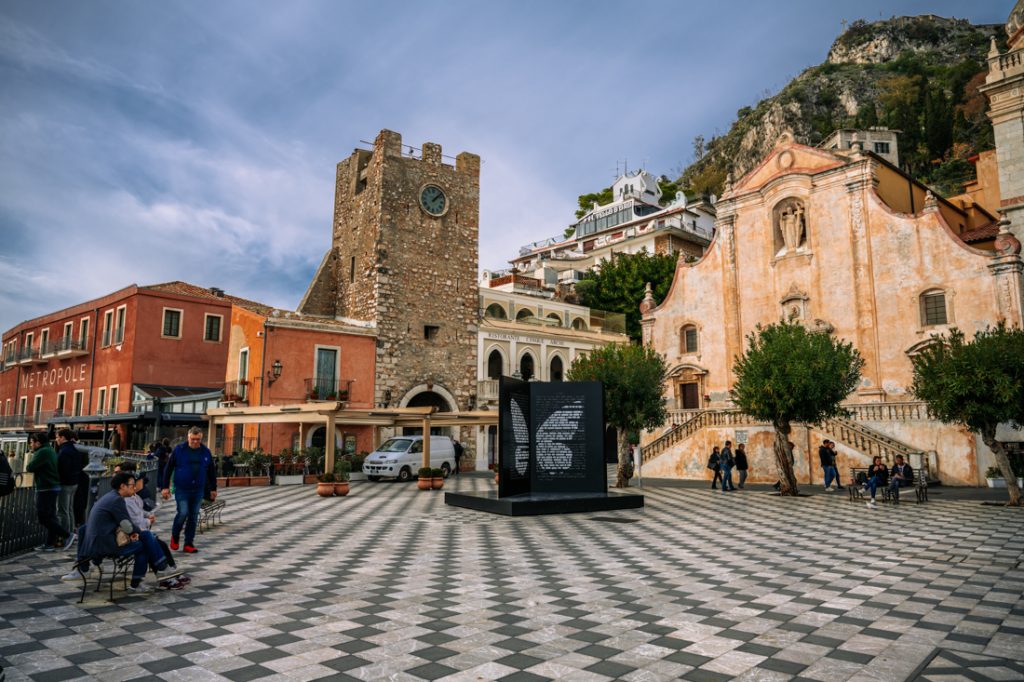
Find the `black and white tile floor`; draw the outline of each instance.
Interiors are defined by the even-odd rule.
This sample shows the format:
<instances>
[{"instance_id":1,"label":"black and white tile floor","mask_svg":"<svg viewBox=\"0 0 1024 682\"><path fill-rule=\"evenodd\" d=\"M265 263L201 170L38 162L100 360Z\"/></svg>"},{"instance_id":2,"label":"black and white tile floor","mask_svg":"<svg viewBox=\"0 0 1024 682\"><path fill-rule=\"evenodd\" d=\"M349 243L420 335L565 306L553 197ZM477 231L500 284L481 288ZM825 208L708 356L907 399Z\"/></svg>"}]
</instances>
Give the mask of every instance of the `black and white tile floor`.
<instances>
[{"instance_id":1,"label":"black and white tile floor","mask_svg":"<svg viewBox=\"0 0 1024 682\"><path fill-rule=\"evenodd\" d=\"M76 586L58 579L69 567L62 556L31 554L0 563L0 660L9 680L129 679L426 680L891 680L1024 679L1024 512L949 500L870 511L838 494L786 500L753 490L726 495L702 489L647 487L645 509L611 513L510 518L445 507L442 492L419 492L413 484L355 483L348 498L319 499L310 487L226 489L225 523L199 537L201 554L183 559L194 580L184 591L120 596L114 605L95 593L79 606ZM449 481L445 488L483 489L494 484L479 474Z\"/></svg>"}]
</instances>

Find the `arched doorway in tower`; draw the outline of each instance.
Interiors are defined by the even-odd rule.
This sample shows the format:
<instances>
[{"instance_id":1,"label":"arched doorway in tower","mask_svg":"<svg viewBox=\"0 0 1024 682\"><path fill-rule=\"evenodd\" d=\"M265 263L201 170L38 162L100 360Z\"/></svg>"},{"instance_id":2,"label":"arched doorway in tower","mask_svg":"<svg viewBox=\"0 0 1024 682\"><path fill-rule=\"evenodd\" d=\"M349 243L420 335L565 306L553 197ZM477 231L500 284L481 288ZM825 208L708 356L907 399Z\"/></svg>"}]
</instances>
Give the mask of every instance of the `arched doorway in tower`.
<instances>
[{"instance_id":1,"label":"arched doorway in tower","mask_svg":"<svg viewBox=\"0 0 1024 682\"><path fill-rule=\"evenodd\" d=\"M524 381L528 381L534 377L535 373L533 356L528 352L521 357L519 370L521 377Z\"/></svg>"},{"instance_id":2,"label":"arched doorway in tower","mask_svg":"<svg viewBox=\"0 0 1024 682\"><path fill-rule=\"evenodd\" d=\"M488 356L487 375L489 379L497 379L502 376L504 367L504 360L500 351L494 348Z\"/></svg>"},{"instance_id":3,"label":"arched doorway in tower","mask_svg":"<svg viewBox=\"0 0 1024 682\"><path fill-rule=\"evenodd\" d=\"M445 397L433 391L428 390L414 395L405 405L405 407L426 407L431 406L437 408L436 412L452 412L452 407ZM431 427L431 435L450 435L451 427ZM403 427L403 435L420 435L422 432L422 428L408 427Z\"/></svg>"}]
</instances>

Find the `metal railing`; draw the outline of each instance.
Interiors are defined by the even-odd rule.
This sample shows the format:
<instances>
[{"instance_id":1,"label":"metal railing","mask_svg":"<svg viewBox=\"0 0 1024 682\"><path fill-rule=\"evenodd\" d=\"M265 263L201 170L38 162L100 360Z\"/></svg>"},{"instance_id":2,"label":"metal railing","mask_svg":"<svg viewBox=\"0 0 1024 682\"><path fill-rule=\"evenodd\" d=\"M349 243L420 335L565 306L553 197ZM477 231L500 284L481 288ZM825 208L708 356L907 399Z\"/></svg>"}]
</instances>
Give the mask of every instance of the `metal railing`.
<instances>
[{"instance_id":1,"label":"metal railing","mask_svg":"<svg viewBox=\"0 0 1024 682\"><path fill-rule=\"evenodd\" d=\"M350 400L350 391L353 380L321 378L315 377L305 379L305 396L307 401L333 401L346 402Z\"/></svg>"},{"instance_id":2,"label":"metal railing","mask_svg":"<svg viewBox=\"0 0 1024 682\"><path fill-rule=\"evenodd\" d=\"M236 402L248 402L249 384L248 380L241 379L239 380L229 381L224 383L224 400Z\"/></svg>"},{"instance_id":3,"label":"metal railing","mask_svg":"<svg viewBox=\"0 0 1024 682\"><path fill-rule=\"evenodd\" d=\"M0 418L0 428L12 428L29 429L34 428L35 420L33 415L7 415Z\"/></svg>"}]
</instances>

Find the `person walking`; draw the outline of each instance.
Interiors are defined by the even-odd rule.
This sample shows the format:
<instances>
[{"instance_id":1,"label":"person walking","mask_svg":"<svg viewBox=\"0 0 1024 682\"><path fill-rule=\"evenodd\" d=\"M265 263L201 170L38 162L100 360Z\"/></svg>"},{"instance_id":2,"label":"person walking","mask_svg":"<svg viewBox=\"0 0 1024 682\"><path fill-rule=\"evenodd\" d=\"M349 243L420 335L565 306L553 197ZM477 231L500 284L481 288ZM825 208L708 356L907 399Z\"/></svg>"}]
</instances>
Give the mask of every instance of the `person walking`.
<instances>
[{"instance_id":1,"label":"person walking","mask_svg":"<svg viewBox=\"0 0 1024 682\"><path fill-rule=\"evenodd\" d=\"M215 464L210 450L202 444L203 432L199 427L193 427L188 430L187 441L176 446L169 457L163 478L164 486L161 493L164 500L170 500L170 490L169 486L173 476L177 513L173 521L170 546L172 550L179 550L182 527L185 532L183 550L187 553L197 552L194 542L200 508L204 495L204 491L208 491L209 499L216 500L217 494Z\"/></svg>"},{"instance_id":2,"label":"person walking","mask_svg":"<svg viewBox=\"0 0 1024 682\"><path fill-rule=\"evenodd\" d=\"M454 472L456 476L460 473L461 465L461 461L464 451L463 445L457 440L453 439L453 443L455 464Z\"/></svg>"},{"instance_id":3,"label":"person walking","mask_svg":"<svg viewBox=\"0 0 1024 682\"><path fill-rule=\"evenodd\" d=\"M738 473L738 489L744 489L744 488L748 473L748 462L744 444L740 442L737 446L734 458L735 460L735 467Z\"/></svg>"},{"instance_id":4,"label":"person walking","mask_svg":"<svg viewBox=\"0 0 1024 682\"><path fill-rule=\"evenodd\" d=\"M841 481L838 469L838 461L836 447L836 442L829 440L828 442L828 446L831 456L831 465L833 468L835 484L836 484L836 490L845 490L845 487L841 485Z\"/></svg>"},{"instance_id":5,"label":"person walking","mask_svg":"<svg viewBox=\"0 0 1024 682\"><path fill-rule=\"evenodd\" d=\"M713 490L717 489L717 485L721 480L721 458L719 448L716 444L713 449L707 463L707 468L712 470L714 474L713 480L711 484L711 489Z\"/></svg>"},{"instance_id":6,"label":"person walking","mask_svg":"<svg viewBox=\"0 0 1024 682\"><path fill-rule=\"evenodd\" d=\"M722 484L722 492L733 491L735 490L732 479L732 470L735 464L731 446L731 441L727 440L721 451L720 456Z\"/></svg>"},{"instance_id":7,"label":"person walking","mask_svg":"<svg viewBox=\"0 0 1024 682\"><path fill-rule=\"evenodd\" d=\"M39 522L47 531L46 540L43 544L36 547L37 551L51 552L56 550L56 543L69 534L61 525L57 516L57 504L60 491L60 480L57 463L57 454L47 442L45 435L33 434L30 439L33 452L26 469L33 474L36 497L36 511Z\"/></svg>"},{"instance_id":8,"label":"person walking","mask_svg":"<svg viewBox=\"0 0 1024 682\"><path fill-rule=\"evenodd\" d=\"M81 470L81 454L73 444L73 434L70 429L62 428L56 433L56 440L59 447L57 454L57 463L60 487L57 508L57 517L62 526L67 529L69 533L65 549L69 548L76 538L77 525L75 520L74 501Z\"/></svg>"}]
</instances>

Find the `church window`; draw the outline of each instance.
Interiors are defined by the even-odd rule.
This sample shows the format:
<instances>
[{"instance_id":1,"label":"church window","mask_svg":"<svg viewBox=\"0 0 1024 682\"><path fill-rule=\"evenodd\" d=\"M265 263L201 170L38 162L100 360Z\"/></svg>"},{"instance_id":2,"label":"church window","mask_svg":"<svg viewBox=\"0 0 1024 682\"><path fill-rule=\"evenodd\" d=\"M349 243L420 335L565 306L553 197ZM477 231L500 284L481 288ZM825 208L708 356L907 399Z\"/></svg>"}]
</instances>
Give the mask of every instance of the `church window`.
<instances>
[{"instance_id":1,"label":"church window","mask_svg":"<svg viewBox=\"0 0 1024 682\"><path fill-rule=\"evenodd\" d=\"M685 325L681 331L681 337L682 353L698 353L698 335L697 328L693 325Z\"/></svg>"},{"instance_id":2,"label":"church window","mask_svg":"<svg viewBox=\"0 0 1024 682\"><path fill-rule=\"evenodd\" d=\"M354 282L355 269L356 263L356 259L353 255L350 259L350 282Z\"/></svg>"},{"instance_id":3,"label":"church window","mask_svg":"<svg viewBox=\"0 0 1024 682\"><path fill-rule=\"evenodd\" d=\"M922 294L920 303L922 323L923 326L942 325L947 324L948 320L945 295L943 291L939 290L932 290Z\"/></svg>"}]
</instances>

